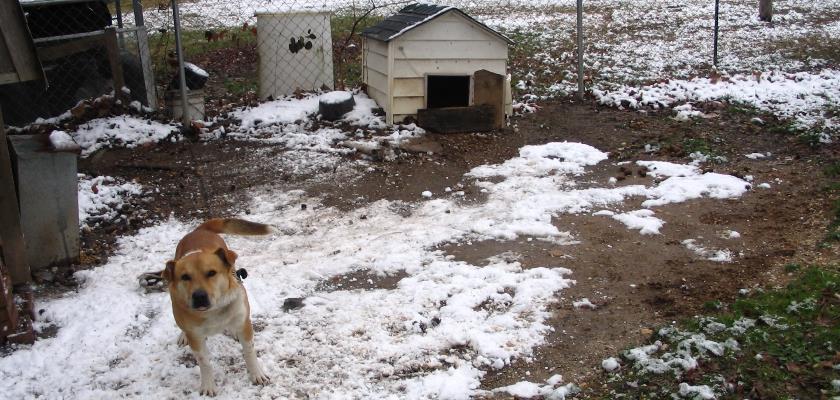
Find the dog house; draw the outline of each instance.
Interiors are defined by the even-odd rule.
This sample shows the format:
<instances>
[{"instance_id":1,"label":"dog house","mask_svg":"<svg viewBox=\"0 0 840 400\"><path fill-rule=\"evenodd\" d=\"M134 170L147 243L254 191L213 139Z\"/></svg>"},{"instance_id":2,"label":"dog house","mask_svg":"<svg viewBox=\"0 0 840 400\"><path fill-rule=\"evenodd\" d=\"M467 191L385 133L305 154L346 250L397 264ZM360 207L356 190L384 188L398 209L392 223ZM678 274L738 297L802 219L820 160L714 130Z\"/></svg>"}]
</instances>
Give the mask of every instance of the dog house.
<instances>
[{"instance_id":1,"label":"dog house","mask_svg":"<svg viewBox=\"0 0 840 400\"><path fill-rule=\"evenodd\" d=\"M425 4L412 4L401 9L398 13L363 31L363 77L368 93L385 111L387 123L403 122L407 117L418 118L420 123L426 122L441 131L478 130L503 126L505 114L510 114L511 95L507 68L508 46L513 43L510 39L479 22L457 8Z\"/></svg>"}]
</instances>

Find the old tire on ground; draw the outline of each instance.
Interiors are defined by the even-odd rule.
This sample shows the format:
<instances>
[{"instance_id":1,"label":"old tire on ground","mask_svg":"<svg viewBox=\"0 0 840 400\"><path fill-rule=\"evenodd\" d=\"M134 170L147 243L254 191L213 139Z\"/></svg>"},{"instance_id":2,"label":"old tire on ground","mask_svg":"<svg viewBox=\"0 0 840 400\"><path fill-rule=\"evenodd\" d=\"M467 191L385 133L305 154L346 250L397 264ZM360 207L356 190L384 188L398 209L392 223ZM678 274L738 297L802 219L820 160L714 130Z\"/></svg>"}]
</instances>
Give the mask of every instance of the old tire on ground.
<instances>
[{"instance_id":1,"label":"old tire on ground","mask_svg":"<svg viewBox=\"0 0 840 400\"><path fill-rule=\"evenodd\" d=\"M352 93L344 91L334 91L323 94L319 98L319 113L324 120L333 121L339 120L347 113L353 109L355 102Z\"/></svg>"}]
</instances>

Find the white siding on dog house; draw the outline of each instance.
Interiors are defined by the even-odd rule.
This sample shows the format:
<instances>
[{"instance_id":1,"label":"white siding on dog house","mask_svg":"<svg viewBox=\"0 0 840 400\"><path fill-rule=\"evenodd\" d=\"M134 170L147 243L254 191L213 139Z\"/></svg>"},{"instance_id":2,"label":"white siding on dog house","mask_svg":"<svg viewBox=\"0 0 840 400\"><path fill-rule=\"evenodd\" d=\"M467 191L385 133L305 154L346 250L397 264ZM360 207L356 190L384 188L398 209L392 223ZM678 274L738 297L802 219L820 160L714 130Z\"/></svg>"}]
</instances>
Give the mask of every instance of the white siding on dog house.
<instances>
[{"instance_id":1,"label":"white siding on dog house","mask_svg":"<svg viewBox=\"0 0 840 400\"><path fill-rule=\"evenodd\" d=\"M389 111L387 107L389 65L388 54L388 43L375 40L368 40L364 42L364 52L363 54L365 67L363 71L364 80L367 85L369 96L375 100L387 113Z\"/></svg>"},{"instance_id":2,"label":"white siding on dog house","mask_svg":"<svg viewBox=\"0 0 840 400\"><path fill-rule=\"evenodd\" d=\"M393 35L388 41L380 40L369 35L364 36L364 78L369 94L386 112L388 123L401 122L405 117L416 116L418 109L426 108L426 77L430 75L473 75L476 71L484 69L503 76L507 75L508 40L454 8L449 8L430 18Z\"/></svg>"}]
</instances>

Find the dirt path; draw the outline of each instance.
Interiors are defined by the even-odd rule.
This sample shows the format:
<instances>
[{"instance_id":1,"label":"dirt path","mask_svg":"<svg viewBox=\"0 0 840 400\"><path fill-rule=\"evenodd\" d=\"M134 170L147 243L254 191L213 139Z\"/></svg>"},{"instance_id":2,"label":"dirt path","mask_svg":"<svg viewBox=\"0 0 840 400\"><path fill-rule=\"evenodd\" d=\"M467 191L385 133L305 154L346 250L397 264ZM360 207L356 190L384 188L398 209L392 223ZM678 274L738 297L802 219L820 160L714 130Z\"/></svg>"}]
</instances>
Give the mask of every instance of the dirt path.
<instances>
[{"instance_id":1,"label":"dirt path","mask_svg":"<svg viewBox=\"0 0 840 400\"><path fill-rule=\"evenodd\" d=\"M404 201L407 207L420 200L421 191L443 192L445 188L463 184L466 201L482 201L482 193L462 176L474 166L501 162L515 156L522 145L562 141L582 142L611 153L611 160L592 167L579 184L603 184L611 177L624 175L614 163L621 160L669 160L685 164L689 150L700 147L729 160L706 168L742 177L752 174L754 183L769 182L770 189L756 188L735 200L698 200L656 208L657 217L666 221L660 235L644 236L605 216L561 215L553 222L562 231L569 231L579 244L559 245L524 239L510 242L488 241L446 246L440 250L480 266L485 258L508 252L526 267L561 266L571 269L577 285L561 293L550 324L555 330L531 358L487 375L482 385L488 389L526 380L539 382L559 373L569 382L585 383L588 376L599 373L600 360L628 346L640 343L656 327L700 312L709 301L731 302L742 288L777 285L784 281L783 264L838 261L837 247L819 247L829 220L829 202L824 188L828 183L821 169L840 158L840 145L827 145L813 149L791 137L767 132L772 123L761 126L750 122L751 115L723 110L717 118L682 123L666 117L598 108L588 104L559 103L546 106L541 112L516 119L513 129L489 134L429 135L444 148L441 154L406 155L393 162L373 163L368 171L344 160L316 171L295 172L283 162L284 152L269 145L231 141L167 144L140 150L111 150L82 161L80 169L85 173L134 179L157 192L137 207L148 211L140 218L130 218L128 224L85 233L83 246L88 265L100 263L109 253L115 237L171 215L199 219L247 212L247 188L274 184L279 189L302 189L323 199L325 205L347 210L381 199ZM736 254L732 263L716 263L697 256L681 242L692 238L710 248L731 250ZM400 277L342 276L323 286L393 287ZM653 179L635 172L617 184L650 184ZM574 309L572 301L588 297L596 309ZM743 155L758 152L772 154L767 158L752 160ZM724 239L724 231L739 231L740 239ZM660 147L657 153L645 153L645 145ZM629 201L623 210L639 209L639 204Z\"/></svg>"}]
</instances>

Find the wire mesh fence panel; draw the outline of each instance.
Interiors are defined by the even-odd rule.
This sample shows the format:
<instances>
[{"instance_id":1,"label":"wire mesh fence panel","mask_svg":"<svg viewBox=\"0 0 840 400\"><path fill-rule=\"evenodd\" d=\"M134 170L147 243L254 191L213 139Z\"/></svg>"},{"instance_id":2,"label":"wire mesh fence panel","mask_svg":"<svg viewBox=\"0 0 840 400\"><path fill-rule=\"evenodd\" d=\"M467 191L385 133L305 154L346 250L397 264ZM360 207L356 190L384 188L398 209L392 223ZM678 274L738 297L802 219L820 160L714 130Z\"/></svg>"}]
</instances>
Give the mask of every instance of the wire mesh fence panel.
<instances>
[{"instance_id":1,"label":"wire mesh fence panel","mask_svg":"<svg viewBox=\"0 0 840 400\"><path fill-rule=\"evenodd\" d=\"M362 31L413 2L402 0L393 1L323 0L250 0L235 2L211 0L179 2L183 46L186 60L208 71L210 76L205 90L209 118L234 106L292 94L298 89L352 88L362 86ZM518 1L458 1L445 4L461 9L480 21L506 32L517 32L524 29L543 29L545 25L557 23L565 15L557 10L574 12L574 8L550 0ZM177 75L174 53L173 17L170 3L162 0L154 4L148 4L143 17L152 36L150 43L159 90L172 90L171 80ZM516 49L534 50L526 47L516 47L511 52L514 62L535 62L532 54L524 55ZM564 28L573 29L574 23L567 23Z\"/></svg>"},{"instance_id":2,"label":"wire mesh fence panel","mask_svg":"<svg viewBox=\"0 0 840 400\"><path fill-rule=\"evenodd\" d=\"M234 2L222 0L179 1L186 60L210 72L205 90L208 118L237 106L293 93L295 89L354 88L363 85L362 31L414 2L403 0L245 0ZM134 100L160 99L172 88L176 70L172 10L170 0L142 0L145 30L148 34L148 66L143 61L145 41L139 40L132 3L101 2L96 0L66 1L35 0L23 3L51 84L46 93L31 83L1 90L0 97L8 123L15 124L62 113L83 98L111 92L113 85L107 48L86 35L120 23L128 30L119 34L120 57L126 86ZM664 79L688 79L711 72L714 1L686 2L679 0L584 0L584 77L587 88L648 84ZM455 7L511 39L507 63L515 96L560 96L577 90L576 0L455 0L437 3ZM722 0L719 68L735 74L775 68L793 72L820 67L818 55L832 55L831 43L832 25L821 23L820 12L833 9L829 2L776 1L775 31L759 20L754 0ZM142 76L153 75L155 85L139 85ZM77 35L73 52L67 49L67 35ZM791 48L790 43L803 43L794 51L777 49Z\"/></svg>"},{"instance_id":3,"label":"wire mesh fence panel","mask_svg":"<svg viewBox=\"0 0 840 400\"><path fill-rule=\"evenodd\" d=\"M133 17L133 12L123 13L117 3L94 0L64 1L37 0L21 2L46 78L46 82L29 82L4 86L0 92L0 100L6 124L21 125L40 119L48 119L60 116L75 106L82 100L114 93L117 85L122 86L115 92L127 102L137 101L141 104L149 105L149 89L145 81L137 30L121 27L122 18Z\"/></svg>"}]
</instances>

